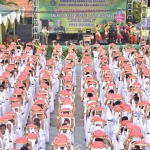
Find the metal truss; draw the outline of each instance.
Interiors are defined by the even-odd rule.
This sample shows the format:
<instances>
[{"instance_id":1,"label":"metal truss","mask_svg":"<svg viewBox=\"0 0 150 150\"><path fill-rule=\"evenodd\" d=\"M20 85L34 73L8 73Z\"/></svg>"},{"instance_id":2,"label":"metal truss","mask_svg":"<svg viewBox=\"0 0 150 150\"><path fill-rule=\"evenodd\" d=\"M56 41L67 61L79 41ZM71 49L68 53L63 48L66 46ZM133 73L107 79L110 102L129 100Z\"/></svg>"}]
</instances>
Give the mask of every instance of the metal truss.
<instances>
[{"instance_id":1,"label":"metal truss","mask_svg":"<svg viewBox=\"0 0 150 150\"><path fill-rule=\"evenodd\" d=\"M132 14L133 10L133 0L127 0L127 20L130 19L128 20L133 19L133 12Z\"/></svg>"},{"instance_id":2,"label":"metal truss","mask_svg":"<svg viewBox=\"0 0 150 150\"><path fill-rule=\"evenodd\" d=\"M37 41L38 43L40 41L39 28L39 19L38 15L39 7L39 0L32 0L32 35L33 39Z\"/></svg>"},{"instance_id":3,"label":"metal truss","mask_svg":"<svg viewBox=\"0 0 150 150\"><path fill-rule=\"evenodd\" d=\"M146 42L147 40L147 20L148 6L148 0L141 0L141 40Z\"/></svg>"}]
</instances>

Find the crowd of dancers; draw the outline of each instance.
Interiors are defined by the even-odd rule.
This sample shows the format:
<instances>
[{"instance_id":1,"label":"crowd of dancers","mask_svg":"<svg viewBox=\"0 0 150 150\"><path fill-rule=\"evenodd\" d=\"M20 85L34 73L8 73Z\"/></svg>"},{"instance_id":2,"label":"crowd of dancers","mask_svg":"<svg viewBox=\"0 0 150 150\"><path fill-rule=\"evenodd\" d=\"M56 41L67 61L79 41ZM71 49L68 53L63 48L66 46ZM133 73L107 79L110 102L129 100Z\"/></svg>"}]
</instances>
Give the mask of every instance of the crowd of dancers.
<instances>
[{"instance_id":1,"label":"crowd of dancers","mask_svg":"<svg viewBox=\"0 0 150 150\"><path fill-rule=\"evenodd\" d=\"M150 100L150 45L141 46L138 51L129 44L124 47L121 52L115 44L110 44L108 47L108 51L98 44L95 44L92 49L88 44L82 47L83 57L81 62L82 66L81 91L81 100L83 101L84 111L84 125L85 131L86 147L90 150L95 150L99 149L106 150L142 150L144 149L149 150L150 148L150 106L149 108ZM92 52L94 57L92 61L91 57Z\"/></svg>"},{"instance_id":2,"label":"crowd of dancers","mask_svg":"<svg viewBox=\"0 0 150 150\"><path fill-rule=\"evenodd\" d=\"M75 105L76 78L77 48L75 44L67 44L68 48L68 53L63 63L61 59L62 55L62 48L58 42L53 41L53 50L51 59L46 60L46 46L42 45L38 47L36 52L33 56L35 41L27 43L24 48L19 42L11 42L8 47L0 45L0 128L0 150L46 150L46 143L50 142L49 132L50 126L50 115L54 110L54 102L57 98L58 108L58 115L56 116L58 133L51 145L51 150L76 150L74 140L75 118L74 114L76 110ZM81 41L82 53L82 57L80 62L81 66L81 101L84 107L83 113L84 115L84 124L86 147L89 150L150 150L150 61L150 46L146 45L142 46L137 50L127 43L121 52L115 44L109 44L107 50L99 44L90 45Z\"/></svg>"},{"instance_id":3,"label":"crowd of dancers","mask_svg":"<svg viewBox=\"0 0 150 150\"><path fill-rule=\"evenodd\" d=\"M109 22L104 24L104 27L101 23L100 25L98 24L95 25L95 39L97 42L103 40L108 40L111 44L111 42L115 42L116 44L121 43L122 43L123 39L126 43L130 43L135 44L140 42L141 41L142 41L141 37L141 33L140 29L136 27L136 24L131 24L133 23L129 22L125 25L123 27L123 24L121 20L117 20L119 21L112 23L114 22ZM103 38L101 34L100 31L103 26L104 28L104 35ZM114 24L116 25L113 25Z\"/></svg>"},{"instance_id":4,"label":"crowd of dancers","mask_svg":"<svg viewBox=\"0 0 150 150\"><path fill-rule=\"evenodd\" d=\"M19 41L10 43L9 47L5 47L4 45L0 45L0 59L1 63L0 70L0 150L15 150L19 149L24 150L46 150L46 143L49 143L50 114L54 109L54 102L57 93L59 89L59 80L57 76L61 68L61 60L59 60L59 57L52 57L52 59L46 61L45 54L46 56L46 46L42 45L38 47L38 51L33 56L35 41L27 43L25 47L22 46L20 39L17 40Z\"/></svg>"},{"instance_id":5,"label":"crowd of dancers","mask_svg":"<svg viewBox=\"0 0 150 150\"><path fill-rule=\"evenodd\" d=\"M76 68L77 56L75 52L76 46L75 44L71 44L70 46L68 43L68 55L67 55L65 60L64 61L63 66L58 76L60 80L60 89L58 97L58 107L57 124L58 134L55 138L52 144L51 149L52 150L74 150L74 139L75 119L74 115L75 111L75 101L74 103L75 98L76 82ZM53 41L54 48L53 52L53 56L57 57L58 55L61 57L59 54L59 49L56 43L56 41Z\"/></svg>"}]
</instances>

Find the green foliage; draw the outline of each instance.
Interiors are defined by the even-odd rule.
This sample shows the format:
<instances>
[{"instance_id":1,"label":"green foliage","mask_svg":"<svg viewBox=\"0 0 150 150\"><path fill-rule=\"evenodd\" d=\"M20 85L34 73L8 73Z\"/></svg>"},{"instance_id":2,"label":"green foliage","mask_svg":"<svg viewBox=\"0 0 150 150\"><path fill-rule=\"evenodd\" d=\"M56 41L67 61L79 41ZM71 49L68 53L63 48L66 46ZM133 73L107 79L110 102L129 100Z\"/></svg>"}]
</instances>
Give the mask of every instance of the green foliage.
<instances>
[{"instance_id":1,"label":"green foliage","mask_svg":"<svg viewBox=\"0 0 150 150\"><path fill-rule=\"evenodd\" d=\"M103 46L105 50L108 50L108 46L105 45Z\"/></svg>"},{"instance_id":2,"label":"green foliage","mask_svg":"<svg viewBox=\"0 0 150 150\"><path fill-rule=\"evenodd\" d=\"M49 59L52 57L53 47L54 46L48 46L47 49L46 59L48 60ZM68 48L63 48L62 52L63 50L62 59L65 59L68 54ZM77 55L79 61L80 60L82 56L82 50L78 49L77 51Z\"/></svg>"},{"instance_id":3,"label":"green foliage","mask_svg":"<svg viewBox=\"0 0 150 150\"><path fill-rule=\"evenodd\" d=\"M81 60L82 54L82 50L77 49L77 54L78 60Z\"/></svg>"},{"instance_id":4,"label":"green foliage","mask_svg":"<svg viewBox=\"0 0 150 150\"><path fill-rule=\"evenodd\" d=\"M7 2L6 0L0 0L0 4L7 5L13 5L18 6L18 5L15 1L11 1Z\"/></svg>"},{"instance_id":5,"label":"green foliage","mask_svg":"<svg viewBox=\"0 0 150 150\"><path fill-rule=\"evenodd\" d=\"M121 53L123 49L123 46L121 46L119 47L120 51Z\"/></svg>"},{"instance_id":6,"label":"green foliage","mask_svg":"<svg viewBox=\"0 0 150 150\"><path fill-rule=\"evenodd\" d=\"M51 58L53 50L53 46L49 46L47 47L47 51L46 58L47 60Z\"/></svg>"},{"instance_id":7,"label":"green foliage","mask_svg":"<svg viewBox=\"0 0 150 150\"><path fill-rule=\"evenodd\" d=\"M12 1L8 2L7 1L6 5L13 5L18 6L18 4L16 2Z\"/></svg>"},{"instance_id":8,"label":"green foliage","mask_svg":"<svg viewBox=\"0 0 150 150\"><path fill-rule=\"evenodd\" d=\"M30 1L31 2L33 1L31 0L27 0L29 6Z\"/></svg>"},{"instance_id":9,"label":"green foliage","mask_svg":"<svg viewBox=\"0 0 150 150\"><path fill-rule=\"evenodd\" d=\"M133 10L132 14L133 14L134 23L139 23L141 20L141 3L139 2L134 1L133 4Z\"/></svg>"},{"instance_id":10,"label":"green foliage","mask_svg":"<svg viewBox=\"0 0 150 150\"><path fill-rule=\"evenodd\" d=\"M65 59L68 53L68 48L63 48L62 51L63 51L62 58L63 59Z\"/></svg>"},{"instance_id":11,"label":"green foliage","mask_svg":"<svg viewBox=\"0 0 150 150\"><path fill-rule=\"evenodd\" d=\"M135 48L138 53L139 49L138 46L137 48L136 46Z\"/></svg>"},{"instance_id":12,"label":"green foliage","mask_svg":"<svg viewBox=\"0 0 150 150\"><path fill-rule=\"evenodd\" d=\"M68 54L68 48L63 48L62 60L63 59L65 59ZM77 54L78 60L80 60L82 56L82 50L78 49L77 50Z\"/></svg>"},{"instance_id":13,"label":"green foliage","mask_svg":"<svg viewBox=\"0 0 150 150\"><path fill-rule=\"evenodd\" d=\"M108 54L108 46L104 45L103 46L103 47L106 51Z\"/></svg>"},{"instance_id":14,"label":"green foliage","mask_svg":"<svg viewBox=\"0 0 150 150\"><path fill-rule=\"evenodd\" d=\"M6 4L6 0L0 0L0 4L4 4L5 5Z\"/></svg>"}]
</instances>

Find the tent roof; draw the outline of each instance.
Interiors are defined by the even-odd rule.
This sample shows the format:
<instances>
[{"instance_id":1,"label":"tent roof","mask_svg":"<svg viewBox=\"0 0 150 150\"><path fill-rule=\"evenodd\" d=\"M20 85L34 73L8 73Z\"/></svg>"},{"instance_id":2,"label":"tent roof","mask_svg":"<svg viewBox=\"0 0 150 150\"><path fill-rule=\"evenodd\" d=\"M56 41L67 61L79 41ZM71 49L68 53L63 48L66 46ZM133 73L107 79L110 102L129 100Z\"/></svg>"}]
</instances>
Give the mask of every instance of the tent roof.
<instances>
[{"instance_id":1,"label":"tent roof","mask_svg":"<svg viewBox=\"0 0 150 150\"><path fill-rule=\"evenodd\" d=\"M20 7L16 6L11 7L13 6L4 5L0 4L0 14L2 15L6 15L14 11L16 11L20 9Z\"/></svg>"},{"instance_id":2,"label":"tent roof","mask_svg":"<svg viewBox=\"0 0 150 150\"><path fill-rule=\"evenodd\" d=\"M32 16L32 0L29 4L28 1L30 0L15 0L15 4L16 2L21 9L23 7L25 9L26 13L24 14L25 18L31 18ZM6 2L10 2L12 0L6 0Z\"/></svg>"},{"instance_id":3,"label":"tent roof","mask_svg":"<svg viewBox=\"0 0 150 150\"><path fill-rule=\"evenodd\" d=\"M145 19L146 20L137 24L137 27L141 27L141 24L144 25L146 24L145 21L147 21L147 26L147 30L150 30L150 15L149 17Z\"/></svg>"}]
</instances>

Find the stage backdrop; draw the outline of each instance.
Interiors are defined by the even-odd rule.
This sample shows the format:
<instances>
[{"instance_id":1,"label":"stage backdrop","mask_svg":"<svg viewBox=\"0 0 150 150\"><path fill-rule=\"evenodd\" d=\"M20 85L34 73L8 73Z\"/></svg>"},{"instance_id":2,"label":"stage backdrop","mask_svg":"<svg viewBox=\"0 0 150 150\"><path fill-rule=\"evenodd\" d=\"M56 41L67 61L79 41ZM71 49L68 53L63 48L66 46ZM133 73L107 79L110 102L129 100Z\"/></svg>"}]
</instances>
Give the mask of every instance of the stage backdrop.
<instances>
[{"instance_id":1,"label":"stage backdrop","mask_svg":"<svg viewBox=\"0 0 150 150\"><path fill-rule=\"evenodd\" d=\"M104 23L114 20L119 21L117 20L122 20L122 24L123 26L126 22L126 10L127 0L39 0L39 9L40 13L39 14L39 18L41 18L41 20L48 20L48 30L52 33L58 32L71 33L78 33L80 29L82 32L86 32L86 29L91 29L92 33L96 32L95 31L95 24L100 24L104 25ZM103 32L103 26L100 31ZM42 25L42 23L39 24Z\"/></svg>"}]
</instances>

